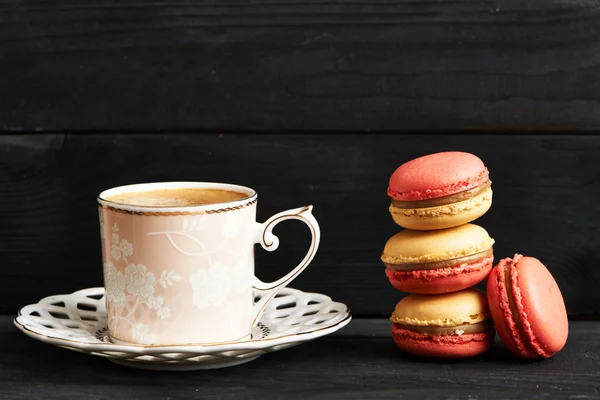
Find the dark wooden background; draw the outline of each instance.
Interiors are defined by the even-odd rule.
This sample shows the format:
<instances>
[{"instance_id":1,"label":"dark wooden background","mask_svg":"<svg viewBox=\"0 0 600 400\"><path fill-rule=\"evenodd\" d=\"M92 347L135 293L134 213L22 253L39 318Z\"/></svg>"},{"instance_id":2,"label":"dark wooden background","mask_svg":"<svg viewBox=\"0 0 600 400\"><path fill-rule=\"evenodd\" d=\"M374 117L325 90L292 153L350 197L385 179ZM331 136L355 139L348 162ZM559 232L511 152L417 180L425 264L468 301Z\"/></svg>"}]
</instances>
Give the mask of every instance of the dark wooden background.
<instances>
[{"instance_id":1,"label":"dark wooden background","mask_svg":"<svg viewBox=\"0 0 600 400\"><path fill-rule=\"evenodd\" d=\"M579 130L600 127L600 8L597 0L182 0L171 1L101 0L1 0L0 5L0 129L5 131L126 130L203 130L217 132L228 130L316 130L489 129Z\"/></svg>"},{"instance_id":2,"label":"dark wooden background","mask_svg":"<svg viewBox=\"0 0 600 400\"><path fill-rule=\"evenodd\" d=\"M386 184L389 176L398 164L428 152L456 149L475 152L490 166L496 196L492 210L479 221L497 241L496 256L503 257L518 251L543 259L559 281L571 316L600 313L600 218L597 204L600 193L600 136L593 135L600 126L600 8L595 0L381 0L262 0L92 1L0 0L0 312L12 312L42 296L102 284L95 197L104 188L142 181L181 180L229 181L255 187L260 193L259 216L262 220L282 209L313 203L323 229L323 243L314 264L293 284L301 289L320 291L349 304L356 316L387 316L400 296L387 282L378 256L385 242L397 229L387 212ZM273 255L257 251L258 276L266 280L280 276L302 257L308 233L290 223L279 228L283 247ZM434 129L461 130L435 135L421 132ZM345 132L339 137L317 132Z\"/></svg>"},{"instance_id":3,"label":"dark wooden background","mask_svg":"<svg viewBox=\"0 0 600 400\"><path fill-rule=\"evenodd\" d=\"M379 255L387 239L399 230L388 214L387 179L399 164L425 153L449 150L471 151L481 157L490 169L494 192L493 208L478 221L496 239L495 252L497 258L510 256L517 252L537 257L546 264L560 284L570 315L597 314L600 310L600 212L600 136L591 135L417 134L303 134L144 134L134 135L74 134L0 135L0 312L11 312L42 297L102 284L99 235L95 197L103 189L129 183L171 180L226 181L254 187L259 193L259 221L283 209L312 204L322 229L322 243L314 262L291 286L305 290L322 292L349 305L356 316L388 316L401 296L387 281ZM288 270L301 259L308 244L308 229L289 221L276 230L281 240L281 248L273 254L257 249L257 275L263 279L274 279Z\"/></svg>"}]
</instances>

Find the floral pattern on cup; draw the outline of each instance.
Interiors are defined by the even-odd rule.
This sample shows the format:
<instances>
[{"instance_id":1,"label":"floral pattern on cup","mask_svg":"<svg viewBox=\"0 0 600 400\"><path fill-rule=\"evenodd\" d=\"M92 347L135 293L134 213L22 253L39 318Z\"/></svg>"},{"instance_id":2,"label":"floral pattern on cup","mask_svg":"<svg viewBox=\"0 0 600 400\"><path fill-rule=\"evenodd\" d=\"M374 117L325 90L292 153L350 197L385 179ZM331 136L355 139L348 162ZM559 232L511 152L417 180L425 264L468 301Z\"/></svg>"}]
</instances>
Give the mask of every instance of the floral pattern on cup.
<instances>
[{"instance_id":1,"label":"floral pattern on cup","mask_svg":"<svg viewBox=\"0 0 600 400\"><path fill-rule=\"evenodd\" d=\"M157 340L157 335L153 333L149 332L148 326L142 323L136 323L132 325L132 339L139 343L149 345L154 344Z\"/></svg>"},{"instance_id":2,"label":"floral pattern on cup","mask_svg":"<svg viewBox=\"0 0 600 400\"><path fill-rule=\"evenodd\" d=\"M121 272L116 269L112 262L104 263L104 276L106 292L107 299L111 302L116 305L123 305L125 298L125 278Z\"/></svg>"},{"instance_id":3,"label":"floral pattern on cup","mask_svg":"<svg viewBox=\"0 0 600 400\"><path fill-rule=\"evenodd\" d=\"M182 278L173 271L163 270L158 279L144 264L129 263L127 258L133 255L134 249L132 244L127 240L120 237L118 224L114 223L112 227L112 236L111 257L115 263L120 263L125 266L124 273L111 261L104 264L104 277L107 301L111 306L122 308L121 312L110 317L108 322L115 327L121 322L131 324L131 336L134 341L145 344L154 344L159 336L149 331L148 326L135 320L135 314L140 306L144 306L154 311L160 319L169 319L172 313L171 309L164 304L164 299L154 293L157 284L166 289Z\"/></svg>"},{"instance_id":4,"label":"floral pattern on cup","mask_svg":"<svg viewBox=\"0 0 600 400\"><path fill-rule=\"evenodd\" d=\"M243 217L238 213L231 213L225 216L221 229L223 239L221 243L213 248L209 248L194 236L194 232L203 232L203 218L183 220L181 231L173 231L151 232L147 235L164 235L170 243L178 252L191 257L202 257L201 266L194 272L190 274L188 280L192 289L192 303L199 309L222 305L232 291L236 294L241 294L248 289L248 284L251 280L252 274L252 268L247 265L247 260L227 248L227 242L241 234L243 227ZM214 258L220 258L221 253L228 254L230 259L234 260L235 264L231 269L224 261L214 261ZM195 248L184 247L184 242Z\"/></svg>"},{"instance_id":5,"label":"floral pattern on cup","mask_svg":"<svg viewBox=\"0 0 600 400\"><path fill-rule=\"evenodd\" d=\"M193 292L193 303L197 308L201 309L216 305L222 304L229 294L231 289L231 282L227 265L218 262L210 266L209 270L201 269L190 275L189 279Z\"/></svg>"},{"instance_id":6,"label":"floral pattern on cup","mask_svg":"<svg viewBox=\"0 0 600 400\"><path fill-rule=\"evenodd\" d=\"M124 239L120 239L118 232L119 229L116 223L112 227L112 242L111 253L113 260L117 261L123 259L126 263L128 259L124 258L133 255L133 248L132 244L128 241Z\"/></svg>"},{"instance_id":7,"label":"floral pattern on cup","mask_svg":"<svg viewBox=\"0 0 600 400\"><path fill-rule=\"evenodd\" d=\"M155 278L153 272L148 272L146 266L139 264L130 264L125 268L126 278L126 289L129 294L136 296L140 296L143 298L148 298L149 296L154 294L154 290Z\"/></svg>"}]
</instances>

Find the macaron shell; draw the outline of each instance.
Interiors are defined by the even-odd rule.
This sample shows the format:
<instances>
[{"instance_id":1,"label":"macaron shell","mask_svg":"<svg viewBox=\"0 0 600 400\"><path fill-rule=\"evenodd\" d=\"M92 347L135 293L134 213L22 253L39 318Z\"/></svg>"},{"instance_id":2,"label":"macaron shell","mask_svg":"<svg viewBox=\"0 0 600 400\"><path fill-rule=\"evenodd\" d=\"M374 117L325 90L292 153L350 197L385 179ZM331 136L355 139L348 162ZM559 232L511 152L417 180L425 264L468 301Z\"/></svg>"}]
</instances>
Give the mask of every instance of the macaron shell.
<instances>
[{"instance_id":1,"label":"macaron shell","mask_svg":"<svg viewBox=\"0 0 600 400\"><path fill-rule=\"evenodd\" d=\"M462 152L443 152L423 156L405 163L396 169L389 180L388 195L394 199L403 201L422 200L449 195L473 188L488 180L488 170L480 159L473 154Z\"/></svg>"},{"instance_id":2,"label":"macaron shell","mask_svg":"<svg viewBox=\"0 0 600 400\"><path fill-rule=\"evenodd\" d=\"M425 231L405 230L392 236L387 242L382 253L382 261L394 264L404 263L411 264L446 260L474 254L487 250L494 245L494 241L485 229L475 224L468 224L443 230Z\"/></svg>"},{"instance_id":3,"label":"macaron shell","mask_svg":"<svg viewBox=\"0 0 600 400\"><path fill-rule=\"evenodd\" d=\"M403 272L386 269L386 275L393 287L401 291L409 293L424 294L440 294L458 291L475 285L483 281L491 271L493 262L493 257L476 263L468 264L463 264L459 266L440 269Z\"/></svg>"},{"instance_id":4,"label":"macaron shell","mask_svg":"<svg viewBox=\"0 0 600 400\"><path fill-rule=\"evenodd\" d=\"M515 355L522 358L548 358L563 348L566 342L568 334L568 322L566 310L560 290L553 277L544 265L535 258L515 255L515 260L508 258L501 260L490 274L487 285L487 292L491 315L501 340L510 351ZM510 269L510 280L514 303L523 328L519 329L511 309L507 295L505 269L508 265Z\"/></svg>"},{"instance_id":5,"label":"macaron shell","mask_svg":"<svg viewBox=\"0 0 600 400\"><path fill-rule=\"evenodd\" d=\"M392 337L397 347L411 354L420 356L436 358L461 358L472 357L484 353L489 350L493 343L495 332L493 331L483 333L466 335L429 336L403 329L395 323L392 327Z\"/></svg>"},{"instance_id":6,"label":"macaron shell","mask_svg":"<svg viewBox=\"0 0 600 400\"><path fill-rule=\"evenodd\" d=\"M517 290L513 289L516 299L516 303L521 305L518 308L525 333L533 346L539 347L540 356L548 357L562 349L566 342L568 335L568 321L566 309L562 295L556 282L546 267L537 259L530 257L523 257L517 264Z\"/></svg>"},{"instance_id":7,"label":"macaron shell","mask_svg":"<svg viewBox=\"0 0 600 400\"><path fill-rule=\"evenodd\" d=\"M527 349L526 344L520 339L520 335L513 319L506 293L503 274L499 274L503 269L503 264L512 260L509 258L500 261L498 265L492 269L487 282L487 290L488 302L492 319L499 337L508 350L516 356L523 358L534 358L535 354Z\"/></svg>"},{"instance_id":8,"label":"macaron shell","mask_svg":"<svg viewBox=\"0 0 600 400\"><path fill-rule=\"evenodd\" d=\"M405 297L398 302L391 317L392 322L406 325L417 326L424 326L453 327L459 325L477 323L490 319L487 298L484 293L474 288L470 288L462 291L434 296L412 294Z\"/></svg>"},{"instance_id":9,"label":"macaron shell","mask_svg":"<svg viewBox=\"0 0 600 400\"><path fill-rule=\"evenodd\" d=\"M392 204L389 209L391 215L395 223L400 226L408 229L419 230L433 230L449 228L459 226L475 220L483 215L490 209L492 202L492 191L490 190L482 194L471 199L460 202L442 206L428 208L412 209L405 209L394 207Z\"/></svg>"}]
</instances>

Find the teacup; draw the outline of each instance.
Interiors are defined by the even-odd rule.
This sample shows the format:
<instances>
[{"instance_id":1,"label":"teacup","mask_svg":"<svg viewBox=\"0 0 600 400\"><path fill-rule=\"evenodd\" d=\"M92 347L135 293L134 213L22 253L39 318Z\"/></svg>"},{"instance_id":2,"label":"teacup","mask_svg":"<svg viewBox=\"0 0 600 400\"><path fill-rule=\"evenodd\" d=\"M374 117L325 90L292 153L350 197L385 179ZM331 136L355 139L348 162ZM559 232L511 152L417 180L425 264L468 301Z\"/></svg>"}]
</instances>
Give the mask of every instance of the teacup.
<instances>
[{"instance_id":1,"label":"teacup","mask_svg":"<svg viewBox=\"0 0 600 400\"><path fill-rule=\"evenodd\" d=\"M242 186L222 183L192 182L169 182L129 185L106 190L98 196L101 232L104 279L109 339L116 343L150 346L195 344L206 345L249 339L251 330L268 301L305 269L314 257L320 241L320 228L312 213L312 206L301 207L276 214L263 223L256 222L257 193L253 189ZM312 235L312 241L305 257L291 272L275 282L265 283L254 276L254 244L259 243L268 251L276 250L280 241L272 232L275 225L289 219L300 220L308 226ZM179 204L178 195L190 201ZM195 203L194 193L199 200Z\"/></svg>"}]
</instances>

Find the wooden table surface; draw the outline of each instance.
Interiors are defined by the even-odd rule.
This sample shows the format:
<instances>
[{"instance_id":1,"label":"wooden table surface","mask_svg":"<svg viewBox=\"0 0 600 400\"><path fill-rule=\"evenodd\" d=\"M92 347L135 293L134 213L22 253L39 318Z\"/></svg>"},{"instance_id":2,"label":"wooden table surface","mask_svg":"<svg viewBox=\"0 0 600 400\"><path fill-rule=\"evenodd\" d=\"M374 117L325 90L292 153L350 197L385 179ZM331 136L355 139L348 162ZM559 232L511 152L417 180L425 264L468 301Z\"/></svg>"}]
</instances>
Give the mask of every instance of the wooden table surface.
<instances>
[{"instance_id":1,"label":"wooden table surface","mask_svg":"<svg viewBox=\"0 0 600 400\"><path fill-rule=\"evenodd\" d=\"M438 398L457 399L558 398L587 399L600 398L600 321L574 321L570 323L570 335L566 347L554 357L548 360L524 362L514 359L497 339L491 351L477 358L457 361L435 361L409 356L394 347L390 337L390 323L382 319L358 319L336 334L275 353L267 354L248 364L219 370L184 372L157 372L137 370L116 365L105 359L58 348L28 338L13 326L13 315L0 316L0 399L187 399L370 399L423 399Z\"/></svg>"}]
</instances>

